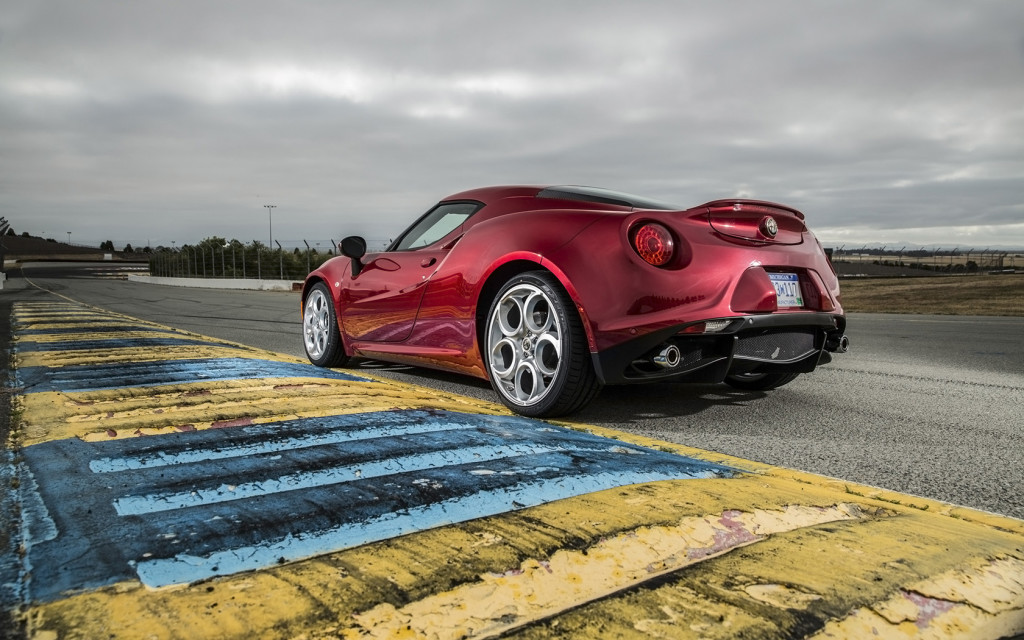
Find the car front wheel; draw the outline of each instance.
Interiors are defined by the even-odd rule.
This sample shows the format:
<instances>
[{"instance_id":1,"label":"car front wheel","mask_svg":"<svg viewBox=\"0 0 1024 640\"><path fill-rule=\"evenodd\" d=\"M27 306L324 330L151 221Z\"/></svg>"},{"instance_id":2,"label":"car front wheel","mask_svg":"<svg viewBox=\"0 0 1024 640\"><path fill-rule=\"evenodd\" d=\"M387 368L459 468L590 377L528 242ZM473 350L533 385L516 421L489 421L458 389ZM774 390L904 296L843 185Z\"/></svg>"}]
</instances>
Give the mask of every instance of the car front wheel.
<instances>
[{"instance_id":1,"label":"car front wheel","mask_svg":"<svg viewBox=\"0 0 1024 640\"><path fill-rule=\"evenodd\" d=\"M327 286L321 282L312 287L303 304L303 342L308 359L315 365L323 367L335 367L344 366L349 359L345 352L341 341L335 309Z\"/></svg>"},{"instance_id":2,"label":"car front wheel","mask_svg":"<svg viewBox=\"0 0 1024 640\"><path fill-rule=\"evenodd\" d=\"M590 402L600 389L592 364L582 323L571 300L554 277L542 270L520 274L510 279L503 287L491 305L486 326L485 352L490 380L504 404L517 413L532 417L553 417L577 411Z\"/></svg>"}]
</instances>

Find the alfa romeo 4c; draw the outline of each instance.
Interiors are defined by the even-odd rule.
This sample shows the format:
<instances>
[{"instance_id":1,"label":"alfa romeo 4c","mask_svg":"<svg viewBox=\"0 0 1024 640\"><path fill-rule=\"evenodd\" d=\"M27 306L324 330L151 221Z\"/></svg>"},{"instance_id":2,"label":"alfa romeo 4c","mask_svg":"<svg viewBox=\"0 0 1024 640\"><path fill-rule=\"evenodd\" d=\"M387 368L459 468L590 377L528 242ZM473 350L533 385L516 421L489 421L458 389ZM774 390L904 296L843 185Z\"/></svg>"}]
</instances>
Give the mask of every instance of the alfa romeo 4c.
<instances>
[{"instance_id":1,"label":"alfa romeo 4c","mask_svg":"<svg viewBox=\"0 0 1024 640\"><path fill-rule=\"evenodd\" d=\"M453 194L429 209L383 251L369 254L364 239L351 235L340 244L341 253L308 275L302 293L303 340L311 363L337 368L357 357L436 368L488 379L502 401L515 412L532 417L554 417L580 410L606 385L664 382L724 383L746 390L771 390L811 371L848 347L838 281L823 247L805 225L805 215L791 207L768 202L736 199L720 200L687 209L606 189L572 186L500 186Z\"/></svg>"}]
</instances>

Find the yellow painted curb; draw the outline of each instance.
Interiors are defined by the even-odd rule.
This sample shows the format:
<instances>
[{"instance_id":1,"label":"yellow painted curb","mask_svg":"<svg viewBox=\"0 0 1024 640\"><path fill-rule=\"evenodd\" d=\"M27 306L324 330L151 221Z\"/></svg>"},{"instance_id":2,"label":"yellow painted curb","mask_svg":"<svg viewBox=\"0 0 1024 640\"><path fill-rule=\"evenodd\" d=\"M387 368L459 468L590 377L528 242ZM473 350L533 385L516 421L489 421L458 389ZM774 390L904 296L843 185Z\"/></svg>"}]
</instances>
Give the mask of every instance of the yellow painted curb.
<instances>
[{"instance_id":1,"label":"yellow painted curb","mask_svg":"<svg viewBox=\"0 0 1024 640\"><path fill-rule=\"evenodd\" d=\"M844 637L995 638L1024 631L1024 521L568 421L564 425L601 436L730 466L744 472L735 478L675 480L621 487L403 536L276 567L155 591L132 580L24 608L31 638L454 638L625 638ZM46 391L21 395L20 443L25 446L57 439L97 440L398 408L434 408L473 413L505 414L501 406L383 379L358 371L367 381L301 377L196 382L78 392ZM218 340L224 347L129 348L80 352L26 352L17 356L17 367L136 362L140 359L226 357L296 363L301 360ZM16 308L18 327L72 305L48 305L45 314L21 303ZM130 318L95 310L90 314L142 324ZM56 340L57 333L39 333L32 341ZM54 330L69 324L32 324Z\"/></svg>"},{"instance_id":2,"label":"yellow painted curb","mask_svg":"<svg viewBox=\"0 0 1024 640\"><path fill-rule=\"evenodd\" d=\"M495 406L452 395L440 394L398 382L378 380L367 382L336 380L324 378L264 378L260 379L204 382L83 392L41 392L22 396L24 445L75 437L88 441L96 441L307 418L400 409L429 408L488 414L504 413Z\"/></svg>"},{"instance_id":3,"label":"yellow painted curb","mask_svg":"<svg viewBox=\"0 0 1024 640\"><path fill-rule=\"evenodd\" d=\"M861 628L866 610L889 612L887 627L901 628L910 613L893 611L894 604L926 583L952 606L966 607L975 621L968 629L1024 629L1020 579L1024 558L1021 536L910 508L857 498L841 502L831 489L785 479L750 476L737 479L670 481L613 489L506 514L414 534L263 571L220 578L177 589L154 591L129 582L31 609L33 631L58 633L60 638L180 638L493 637L669 637L674 638L793 637ZM993 588L956 589L956 584L969 584L987 566L1004 572Z\"/></svg>"}]
</instances>

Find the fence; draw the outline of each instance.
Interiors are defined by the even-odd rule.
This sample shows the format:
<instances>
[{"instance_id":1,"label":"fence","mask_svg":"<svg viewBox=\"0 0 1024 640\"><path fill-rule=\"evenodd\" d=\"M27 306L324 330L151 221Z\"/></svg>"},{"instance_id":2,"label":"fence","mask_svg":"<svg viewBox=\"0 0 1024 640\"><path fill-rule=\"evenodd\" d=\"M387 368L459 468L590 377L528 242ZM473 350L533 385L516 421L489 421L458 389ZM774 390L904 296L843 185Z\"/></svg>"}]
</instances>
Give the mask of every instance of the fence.
<instances>
[{"instance_id":1,"label":"fence","mask_svg":"<svg viewBox=\"0 0 1024 640\"><path fill-rule=\"evenodd\" d=\"M302 280L311 271L335 255L332 248L323 252L303 239L303 247L296 246L285 248L278 241L273 249L257 241L247 244L234 240L227 242L214 239L204 241L198 244L172 248L161 247L152 252L149 257L150 275L168 277ZM336 246L332 239L330 247Z\"/></svg>"},{"instance_id":2,"label":"fence","mask_svg":"<svg viewBox=\"0 0 1024 640\"><path fill-rule=\"evenodd\" d=\"M939 272L972 272L993 270L1014 269L1019 266L1024 266L1024 256L1020 252L969 249L929 250L924 249L912 250L859 249L847 250L841 247L832 251L832 262L864 263L915 268Z\"/></svg>"}]
</instances>

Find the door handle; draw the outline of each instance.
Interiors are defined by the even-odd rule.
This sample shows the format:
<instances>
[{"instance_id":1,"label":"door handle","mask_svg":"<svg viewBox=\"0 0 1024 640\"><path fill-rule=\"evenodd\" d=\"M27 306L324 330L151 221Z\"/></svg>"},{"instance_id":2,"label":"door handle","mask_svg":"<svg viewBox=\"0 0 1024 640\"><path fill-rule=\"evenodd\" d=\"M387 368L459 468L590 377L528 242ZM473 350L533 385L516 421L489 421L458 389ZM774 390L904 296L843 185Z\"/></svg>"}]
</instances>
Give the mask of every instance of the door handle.
<instances>
[{"instance_id":1,"label":"door handle","mask_svg":"<svg viewBox=\"0 0 1024 640\"><path fill-rule=\"evenodd\" d=\"M432 266L437 262L436 258L432 257L425 259L421 262L421 266L425 268L428 267Z\"/></svg>"}]
</instances>

